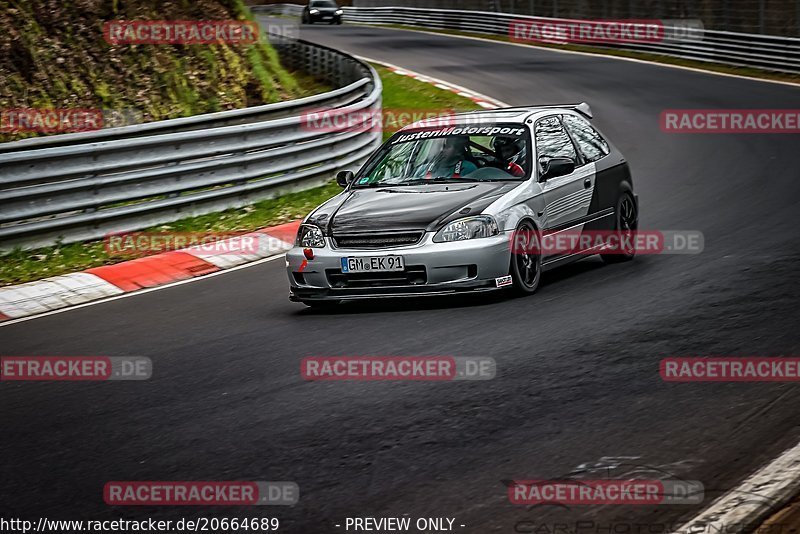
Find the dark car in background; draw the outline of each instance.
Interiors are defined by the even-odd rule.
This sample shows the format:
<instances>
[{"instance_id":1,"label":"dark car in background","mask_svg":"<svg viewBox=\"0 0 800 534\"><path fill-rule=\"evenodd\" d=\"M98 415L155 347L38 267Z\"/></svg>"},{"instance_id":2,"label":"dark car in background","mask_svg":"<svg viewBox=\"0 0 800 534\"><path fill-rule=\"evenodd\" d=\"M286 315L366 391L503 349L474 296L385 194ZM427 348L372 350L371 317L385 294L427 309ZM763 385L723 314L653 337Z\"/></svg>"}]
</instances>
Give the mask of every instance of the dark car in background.
<instances>
[{"instance_id":1,"label":"dark car in background","mask_svg":"<svg viewBox=\"0 0 800 534\"><path fill-rule=\"evenodd\" d=\"M316 22L326 22L329 24L341 24L342 20L343 10L332 0L312 0L304 7L301 20L303 24L312 24Z\"/></svg>"}]
</instances>

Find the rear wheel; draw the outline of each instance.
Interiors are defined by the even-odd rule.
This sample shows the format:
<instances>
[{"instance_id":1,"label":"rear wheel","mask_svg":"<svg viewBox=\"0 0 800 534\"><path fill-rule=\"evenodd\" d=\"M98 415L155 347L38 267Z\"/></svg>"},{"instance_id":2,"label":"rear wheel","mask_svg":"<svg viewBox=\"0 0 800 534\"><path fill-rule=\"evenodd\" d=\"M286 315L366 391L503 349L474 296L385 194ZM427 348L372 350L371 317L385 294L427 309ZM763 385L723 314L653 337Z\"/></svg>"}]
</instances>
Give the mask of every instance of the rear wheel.
<instances>
[{"instance_id":1,"label":"rear wheel","mask_svg":"<svg viewBox=\"0 0 800 534\"><path fill-rule=\"evenodd\" d=\"M528 295L534 293L538 287L541 276L542 266L541 256L537 251L538 234L534 225L528 221L522 221L515 232L511 255L510 271L515 292L521 295Z\"/></svg>"},{"instance_id":2,"label":"rear wheel","mask_svg":"<svg viewBox=\"0 0 800 534\"><path fill-rule=\"evenodd\" d=\"M616 214L615 231L619 239L619 244L614 246L611 253L601 254L601 258L607 263L617 263L632 260L635 255L634 237L638 226L638 216L636 204L632 195L626 192L621 195L617 204Z\"/></svg>"}]
</instances>

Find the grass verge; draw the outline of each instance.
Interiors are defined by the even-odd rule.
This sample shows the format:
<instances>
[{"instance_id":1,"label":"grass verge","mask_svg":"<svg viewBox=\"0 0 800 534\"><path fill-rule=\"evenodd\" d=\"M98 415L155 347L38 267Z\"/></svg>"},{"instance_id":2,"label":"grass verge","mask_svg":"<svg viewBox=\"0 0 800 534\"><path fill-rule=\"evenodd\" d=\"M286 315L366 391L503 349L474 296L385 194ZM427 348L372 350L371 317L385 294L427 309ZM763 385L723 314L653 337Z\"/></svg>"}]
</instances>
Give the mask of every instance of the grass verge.
<instances>
[{"instance_id":1,"label":"grass verge","mask_svg":"<svg viewBox=\"0 0 800 534\"><path fill-rule=\"evenodd\" d=\"M303 217L317 205L342 190L335 183L324 186L263 201L244 207L180 220L175 222L144 229L141 231L158 232L232 232L247 231L292 221ZM0 286L21 283L82 270L94 267L122 262L132 258L116 255L109 255L102 240L83 243L73 243L30 250L15 250L0 258Z\"/></svg>"},{"instance_id":2,"label":"grass verge","mask_svg":"<svg viewBox=\"0 0 800 534\"><path fill-rule=\"evenodd\" d=\"M144 229L153 232L205 232L250 231L299 219L303 217L319 204L339 193L342 189L333 182L324 186L263 201L238 209L231 209L211 214L183 219L175 222ZM70 273L94 267L125 261L129 258L107 254L103 240L83 243L74 243L29 250L19 249L0 257L0 286L22 283L47 277ZM406 76L398 75L379 65L374 65L383 82L383 105L385 110L400 110L439 111L444 110L467 111L478 107L473 101Z\"/></svg>"},{"instance_id":3,"label":"grass verge","mask_svg":"<svg viewBox=\"0 0 800 534\"><path fill-rule=\"evenodd\" d=\"M424 113L459 112L481 109L475 102L468 98L460 96L456 93L440 89L431 84L420 81L410 77L396 74L385 67L378 65L373 65L383 81L382 105L384 114L384 140L388 139L396 130L405 125L408 118L421 118Z\"/></svg>"},{"instance_id":4,"label":"grass verge","mask_svg":"<svg viewBox=\"0 0 800 534\"><path fill-rule=\"evenodd\" d=\"M756 68L728 66L704 61L690 60L664 55L634 51L610 49L609 48L570 44L564 45L544 43L524 43L513 40L506 36L462 31L420 27L395 24L386 24L375 27L388 27L397 29L423 31L448 35L472 37L502 42L513 43L536 48L546 48L637 59L657 63L687 67L697 69L758 79L763 79L796 83L800 83L800 75L768 71Z\"/></svg>"}]
</instances>

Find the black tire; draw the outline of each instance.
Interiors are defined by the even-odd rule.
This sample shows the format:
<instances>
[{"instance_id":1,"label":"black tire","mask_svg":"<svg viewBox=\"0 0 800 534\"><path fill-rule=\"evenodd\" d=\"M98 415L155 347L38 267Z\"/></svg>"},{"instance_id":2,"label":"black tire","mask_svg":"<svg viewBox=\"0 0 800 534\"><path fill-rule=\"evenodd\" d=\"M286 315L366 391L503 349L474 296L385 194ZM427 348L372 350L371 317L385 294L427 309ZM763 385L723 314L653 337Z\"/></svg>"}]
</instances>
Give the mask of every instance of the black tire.
<instances>
[{"instance_id":1,"label":"black tire","mask_svg":"<svg viewBox=\"0 0 800 534\"><path fill-rule=\"evenodd\" d=\"M522 221L516 229L514 237L514 243L512 247L510 271L512 278L514 292L520 295L529 295L534 293L538 287L541 277L542 267L541 254L535 251L535 247L529 246L532 236L539 236L535 226L529 221Z\"/></svg>"},{"instance_id":2,"label":"black tire","mask_svg":"<svg viewBox=\"0 0 800 534\"><path fill-rule=\"evenodd\" d=\"M620 197L617 203L615 217L615 226L614 231L618 233L620 245L612 253L600 254L603 261L608 264L619 263L632 260L635 256L636 251L633 245L633 237L638 227L638 213L636 203L633 197L630 193L625 192Z\"/></svg>"},{"instance_id":3,"label":"black tire","mask_svg":"<svg viewBox=\"0 0 800 534\"><path fill-rule=\"evenodd\" d=\"M337 25L341 25L342 24L342 20L340 18L336 23Z\"/></svg>"}]
</instances>

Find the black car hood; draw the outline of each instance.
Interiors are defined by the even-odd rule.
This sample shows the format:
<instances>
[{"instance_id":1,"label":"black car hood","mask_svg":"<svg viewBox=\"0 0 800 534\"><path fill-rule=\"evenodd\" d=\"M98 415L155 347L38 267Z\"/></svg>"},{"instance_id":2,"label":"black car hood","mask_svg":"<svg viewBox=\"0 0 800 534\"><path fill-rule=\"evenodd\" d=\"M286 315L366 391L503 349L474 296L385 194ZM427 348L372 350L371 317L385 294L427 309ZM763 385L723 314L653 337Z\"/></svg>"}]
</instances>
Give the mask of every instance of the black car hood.
<instances>
[{"instance_id":1,"label":"black car hood","mask_svg":"<svg viewBox=\"0 0 800 534\"><path fill-rule=\"evenodd\" d=\"M412 186L399 186L376 188L354 188L348 193L335 198L319 207L307 221L323 227L328 235L339 233L399 230L436 230L444 223L456 218L479 213L500 196L517 186L521 182L481 182L483 183L431 184Z\"/></svg>"}]
</instances>

